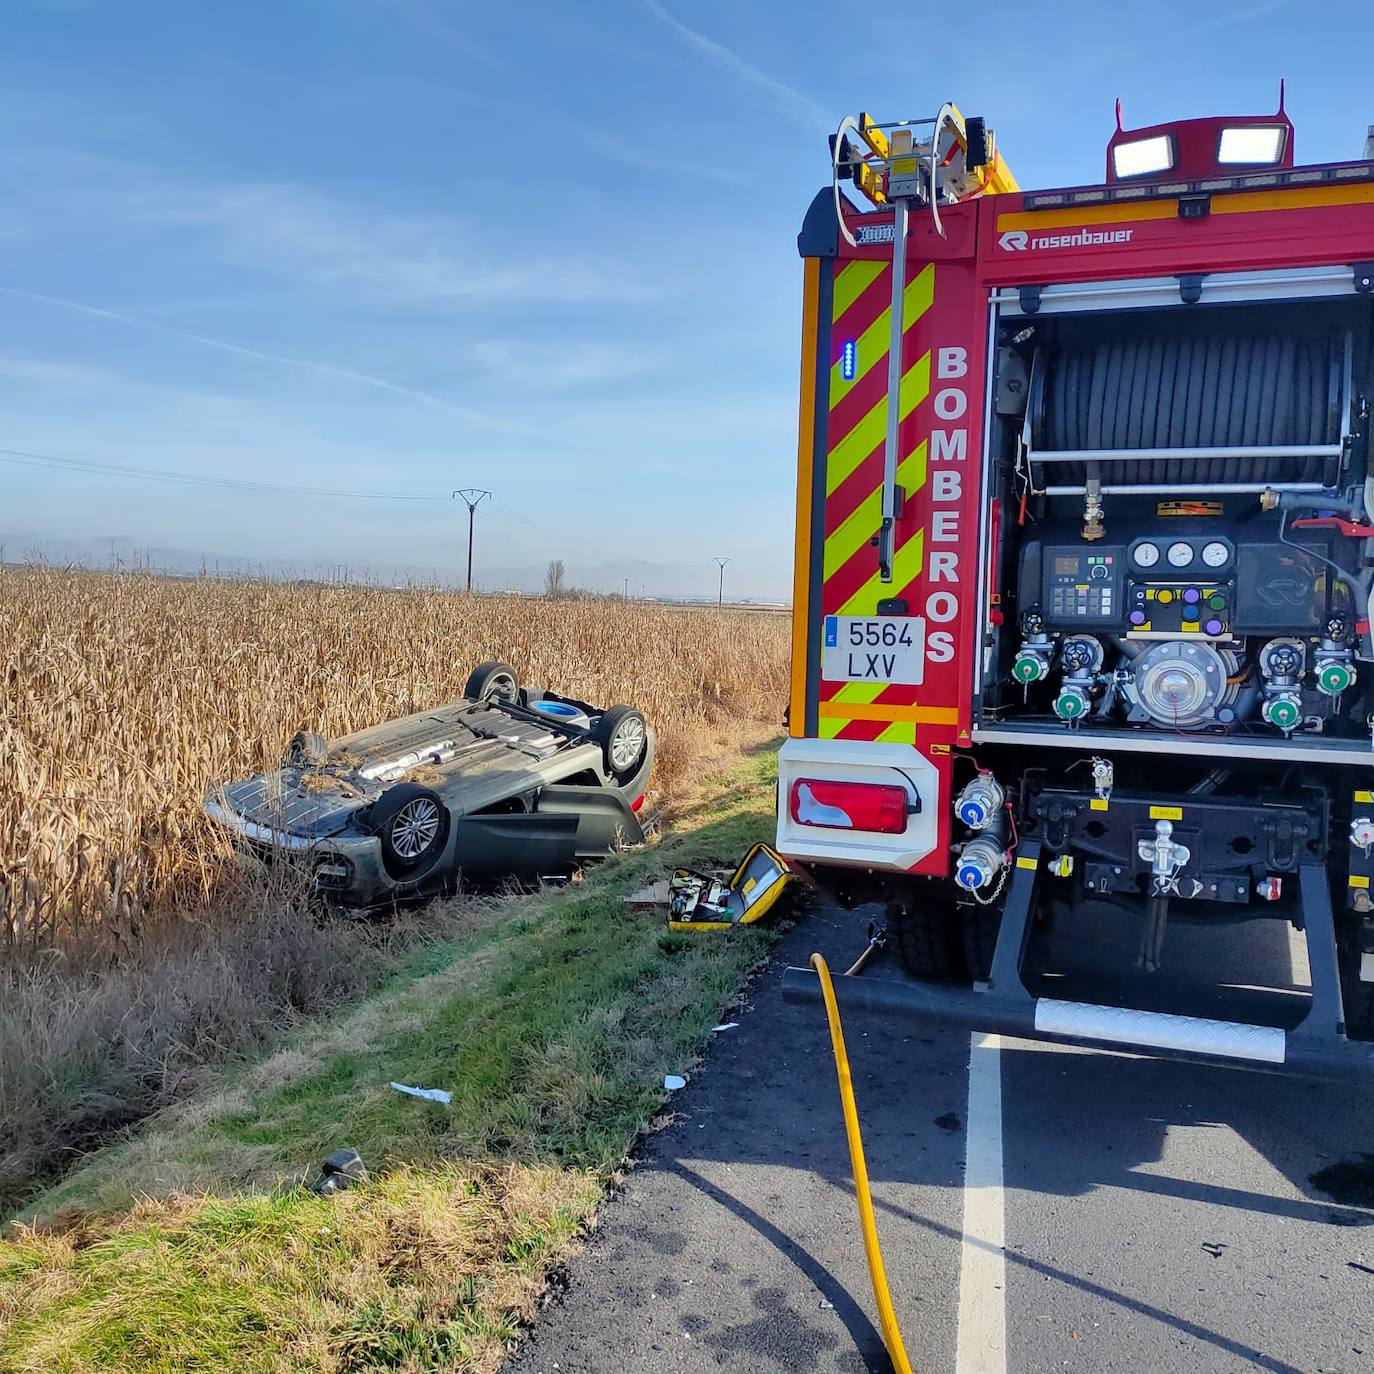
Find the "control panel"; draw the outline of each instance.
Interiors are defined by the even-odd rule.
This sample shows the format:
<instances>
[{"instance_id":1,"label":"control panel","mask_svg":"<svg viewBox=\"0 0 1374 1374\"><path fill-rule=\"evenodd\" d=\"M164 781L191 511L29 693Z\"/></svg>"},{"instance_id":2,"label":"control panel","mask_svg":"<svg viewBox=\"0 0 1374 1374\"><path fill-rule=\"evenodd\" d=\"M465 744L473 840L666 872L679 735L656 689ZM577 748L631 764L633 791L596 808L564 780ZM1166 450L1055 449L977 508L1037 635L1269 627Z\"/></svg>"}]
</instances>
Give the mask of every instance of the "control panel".
<instances>
[{"instance_id":1,"label":"control panel","mask_svg":"<svg viewBox=\"0 0 1374 1374\"><path fill-rule=\"evenodd\" d=\"M1172 637L1192 632L1212 639L1229 636L1235 598L1234 584L1230 582L1186 581L1157 581L1132 578L1127 581L1126 637L1165 635Z\"/></svg>"},{"instance_id":2,"label":"control panel","mask_svg":"<svg viewBox=\"0 0 1374 1374\"><path fill-rule=\"evenodd\" d=\"M1098 549L1071 547L1046 547L1043 552L1043 575L1042 602L1047 618L1054 623L1068 622L1078 626L1111 626L1120 623L1123 618L1121 550L1117 549Z\"/></svg>"},{"instance_id":3,"label":"control panel","mask_svg":"<svg viewBox=\"0 0 1374 1374\"><path fill-rule=\"evenodd\" d=\"M1044 543L1029 538L1023 547L1021 572L1022 606L1038 610L1051 634L1099 630L1134 638L1176 638L1191 634L1206 639L1227 639L1250 632L1246 597L1251 583L1292 595L1289 582L1298 582L1266 545L1270 564L1262 574L1247 565L1248 547L1238 550L1232 539L1218 532L1172 535L1165 530L1121 543Z\"/></svg>"}]
</instances>

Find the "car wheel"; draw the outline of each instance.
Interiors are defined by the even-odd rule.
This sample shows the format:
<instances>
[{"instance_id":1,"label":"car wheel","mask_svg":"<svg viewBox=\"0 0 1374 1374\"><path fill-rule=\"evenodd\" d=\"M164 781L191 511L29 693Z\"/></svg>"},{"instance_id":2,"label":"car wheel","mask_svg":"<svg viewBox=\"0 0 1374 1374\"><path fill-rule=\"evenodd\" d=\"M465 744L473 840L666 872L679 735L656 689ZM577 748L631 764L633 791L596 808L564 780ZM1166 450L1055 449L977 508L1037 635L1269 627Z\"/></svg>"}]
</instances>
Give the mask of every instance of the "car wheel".
<instances>
[{"instance_id":1,"label":"car wheel","mask_svg":"<svg viewBox=\"0 0 1374 1374\"><path fill-rule=\"evenodd\" d=\"M389 790L371 807L370 824L380 840L387 869L394 876L411 875L431 865L442 851L448 832L448 810L439 795L430 789L416 784L401 783Z\"/></svg>"},{"instance_id":2,"label":"car wheel","mask_svg":"<svg viewBox=\"0 0 1374 1374\"><path fill-rule=\"evenodd\" d=\"M494 660L479 664L471 673L464 691L465 698L477 701L499 700L514 703L519 701L519 685L517 671L509 665Z\"/></svg>"},{"instance_id":3,"label":"car wheel","mask_svg":"<svg viewBox=\"0 0 1374 1374\"><path fill-rule=\"evenodd\" d=\"M624 783L636 774L643 762L648 746L647 724L641 712L629 706L616 706L609 709L598 718L592 729L592 739L602 747L606 771L619 783Z\"/></svg>"},{"instance_id":4,"label":"car wheel","mask_svg":"<svg viewBox=\"0 0 1374 1374\"><path fill-rule=\"evenodd\" d=\"M301 730L292 735L283 761L284 765L300 767L320 765L328 760L328 744L324 737L316 732Z\"/></svg>"}]
</instances>

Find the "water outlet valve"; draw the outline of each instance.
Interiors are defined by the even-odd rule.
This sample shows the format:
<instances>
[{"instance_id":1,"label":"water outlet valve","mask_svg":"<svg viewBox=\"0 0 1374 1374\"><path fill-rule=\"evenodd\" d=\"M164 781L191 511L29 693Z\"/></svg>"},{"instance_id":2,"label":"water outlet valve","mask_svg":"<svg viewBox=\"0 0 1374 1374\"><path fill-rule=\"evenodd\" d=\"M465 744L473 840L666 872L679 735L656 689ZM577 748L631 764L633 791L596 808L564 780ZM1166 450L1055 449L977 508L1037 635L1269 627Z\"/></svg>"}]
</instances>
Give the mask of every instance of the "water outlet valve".
<instances>
[{"instance_id":1,"label":"water outlet valve","mask_svg":"<svg viewBox=\"0 0 1374 1374\"><path fill-rule=\"evenodd\" d=\"M956 865L955 879L957 884L968 891L976 891L992 884L999 874L1007 865L1009 856L1000 842L987 835L981 835L967 842L960 851Z\"/></svg>"},{"instance_id":2,"label":"water outlet valve","mask_svg":"<svg viewBox=\"0 0 1374 1374\"><path fill-rule=\"evenodd\" d=\"M1053 710L1060 719L1069 722L1075 722L1086 714L1089 704L1089 697L1079 685L1065 684L1061 688L1053 704Z\"/></svg>"},{"instance_id":3,"label":"water outlet valve","mask_svg":"<svg viewBox=\"0 0 1374 1374\"><path fill-rule=\"evenodd\" d=\"M999 814L1005 802L1005 791L991 773L981 772L967 783L955 801L955 812L960 821L975 831L984 829Z\"/></svg>"}]
</instances>

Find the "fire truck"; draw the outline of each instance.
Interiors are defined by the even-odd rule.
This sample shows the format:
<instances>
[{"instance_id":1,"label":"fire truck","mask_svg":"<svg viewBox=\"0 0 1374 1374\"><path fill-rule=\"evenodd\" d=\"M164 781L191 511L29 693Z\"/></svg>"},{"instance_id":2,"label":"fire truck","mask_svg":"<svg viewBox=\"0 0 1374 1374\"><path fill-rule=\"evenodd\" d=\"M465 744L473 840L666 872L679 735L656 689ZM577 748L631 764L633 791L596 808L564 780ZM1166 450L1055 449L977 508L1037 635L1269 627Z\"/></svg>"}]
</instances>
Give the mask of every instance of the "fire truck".
<instances>
[{"instance_id":1,"label":"fire truck","mask_svg":"<svg viewBox=\"0 0 1374 1374\"><path fill-rule=\"evenodd\" d=\"M1033 192L1018 188L987 125L946 103L933 118L889 123L849 116L831 140L831 183L813 199L798 236L804 291L789 737L780 752L777 849L846 906L883 904L888 941L914 979L845 978L842 997L994 1032L1277 1069L1374 1072L1374 480L1370 474L1370 398L1374 393L1374 128L1358 161L1299 164L1281 93L1276 115L1190 119L1127 130L1118 111L1101 181ZM1036 924L1102 902L1138 920L1140 968L1168 970L1170 920L1286 920L1305 935L1313 989L1305 1020L1289 1029L1032 996L1021 970ZM814 974L788 970L786 996L815 998Z\"/></svg>"}]
</instances>

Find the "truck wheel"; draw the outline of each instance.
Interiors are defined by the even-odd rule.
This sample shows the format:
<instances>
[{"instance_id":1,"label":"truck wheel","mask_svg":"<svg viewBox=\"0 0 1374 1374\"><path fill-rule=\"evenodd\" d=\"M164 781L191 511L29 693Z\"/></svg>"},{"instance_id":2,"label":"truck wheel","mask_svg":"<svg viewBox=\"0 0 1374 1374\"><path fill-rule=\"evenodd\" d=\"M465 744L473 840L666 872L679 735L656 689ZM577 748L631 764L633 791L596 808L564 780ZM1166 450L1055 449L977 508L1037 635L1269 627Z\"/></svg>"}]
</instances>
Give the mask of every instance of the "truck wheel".
<instances>
[{"instance_id":1,"label":"truck wheel","mask_svg":"<svg viewBox=\"0 0 1374 1374\"><path fill-rule=\"evenodd\" d=\"M985 982L990 976L992 963L1001 922L1001 906L974 904L960 909L960 922L966 966L974 981Z\"/></svg>"},{"instance_id":2,"label":"truck wheel","mask_svg":"<svg viewBox=\"0 0 1374 1374\"><path fill-rule=\"evenodd\" d=\"M369 819L371 827L380 840L385 865L394 878L413 876L430 867L442 851L448 832L448 810L439 795L430 789L413 783L400 783L384 793L372 807Z\"/></svg>"},{"instance_id":3,"label":"truck wheel","mask_svg":"<svg viewBox=\"0 0 1374 1374\"><path fill-rule=\"evenodd\" d=\"M1367 1041L1374 1040L1374 983L1352 981L1343 998L1348 1037L1352 1039Z\"/></svg>"},{"instance_id":4,"label":"truck wheel","mask_svg":"<svg viewBox=\"0 0 1374 1374\"><path fill-rule=\"evenodd\" d=\"M516 670L509 665L496 661L488 661L477 666L470 675L463 694L466 699L482 702L494 699L513 703L519 700L519 685Z\"/></svg>"},{"instance_id":5,"label":"truck wheel","mask_svg":"<svg viewBox=\"0 0 1374 1374\"><path fill-rule=\"evenodd\" d=\"M915 977L927 981L946 983L967 981L967 972L955 912L938 900L918 900L908 903L889 902L886 910L888 935L904 968Z\"/></svg>"},{"instance_id":6,"label":"truck wheel","mask_svg":"<svg viewBox=\"0 0 1374 1374\"><path fill-rule=\"evenodd\" d=\"M1352 1039L1365 1041L1374 1040L1374 983L1362 982L1358 975L1358 953L1350 961L1342 960L1342 998L1347 1034Z\"/></svg>"}]
</instances>

